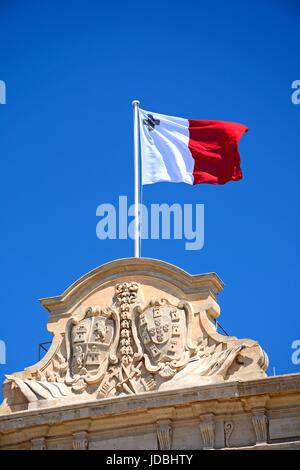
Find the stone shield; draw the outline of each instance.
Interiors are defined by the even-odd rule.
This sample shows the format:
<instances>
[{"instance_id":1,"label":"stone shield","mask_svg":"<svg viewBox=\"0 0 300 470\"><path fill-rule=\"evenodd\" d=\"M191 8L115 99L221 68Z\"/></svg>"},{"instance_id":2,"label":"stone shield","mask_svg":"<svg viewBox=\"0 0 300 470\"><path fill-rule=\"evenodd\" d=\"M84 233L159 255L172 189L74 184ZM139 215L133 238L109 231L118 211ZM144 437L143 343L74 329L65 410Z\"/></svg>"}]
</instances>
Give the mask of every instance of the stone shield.
<instances>
[{"instance_id":1,"label":"stone shield","mask_svg":"<svg viewBox=\"0 0 300 470\"><path fill-rule=\"evenodd\" d=\"M172 305L163 299L159 301L155 301L140 312L138 319L138 333L144 353L146 368L150 371L154 371L161 370L163 376L173 376L177 368L185 364L188 360L190 356L191 348L189 337L187 312L185 307L181 305L177 306Z\"/></svg>"},{"instance_id":2,"label":"stone shield","mask_svg":"<svg viewBox=\"0 0 300 470\"><path fill-rule=\"evenodd\" d=\"M102 363L107 359L108 351L112 343L114 334L114 324L113 320L108 318L103 315L98 315L100 316L86 318L72 328L71 339L72 359L71 366L72 374L77 374L81 372L83 368L86 369L87 373L92 373L96 374Z\"/></svg>"}]
</instances>

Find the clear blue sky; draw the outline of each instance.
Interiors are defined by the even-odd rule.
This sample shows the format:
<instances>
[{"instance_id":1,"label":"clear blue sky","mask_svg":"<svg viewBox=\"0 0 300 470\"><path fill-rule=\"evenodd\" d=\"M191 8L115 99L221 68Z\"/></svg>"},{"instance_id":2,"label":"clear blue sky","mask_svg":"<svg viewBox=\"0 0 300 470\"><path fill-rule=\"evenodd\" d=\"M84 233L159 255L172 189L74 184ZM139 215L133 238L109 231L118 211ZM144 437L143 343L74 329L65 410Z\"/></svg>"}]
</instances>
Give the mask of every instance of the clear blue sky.
<instances>
[{"instance_id":1,"label":"clear blue sky","mask_svg":"<svg viewBox=\"0 0 300 470\"><path fill-rule=\"evenodd\" d=\"M104 262L133 255L133 241L101 241L96 238L96 207L103 202L116 203L119 195L128 195L131 203L133 198L132 117L131 99L138 98L144 108L163 113L196 119L217 119L239 121L249 126L249 133L243 137L240 147L244 180L223 186L160 184L144 187L144 202L205 203L205 247L200 251L185 251L183 241L147 241L143 243L143 256L163 259L194 273L216 271L227 285L219 299L222 311L220 321L232 335L258 339L269 355L272 373L274 365L278 374L300 371L291 361L291 342L300 338L298 297L299 259L299 140L300 107L291 103L291 83L300 77L299 32L300 8L296 1L287 0L237 1L119 1L49 0L41 1L2 0L0 6L0 79L7 83L7 104L0 107L1 203L1 308L0 337L7 344L7 365L0 365L0 375L20 370L36 362L39 342L50 340L46 329L47 313L38 303L39 298L59 294L81 275Z\"/></svg>"}]
</instances>

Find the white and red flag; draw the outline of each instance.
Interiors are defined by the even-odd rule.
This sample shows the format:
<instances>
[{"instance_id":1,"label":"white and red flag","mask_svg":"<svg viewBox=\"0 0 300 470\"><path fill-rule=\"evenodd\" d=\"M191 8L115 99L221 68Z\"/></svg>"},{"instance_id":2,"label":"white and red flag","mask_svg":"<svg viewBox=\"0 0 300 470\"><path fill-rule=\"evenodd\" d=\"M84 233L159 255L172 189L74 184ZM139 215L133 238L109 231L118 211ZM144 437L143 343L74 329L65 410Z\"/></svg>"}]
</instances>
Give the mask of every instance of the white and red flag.
<instances>
[{"instance_id":1,"label":"white and red flag","mask_svg":"<svg viewBox=\"0 0 300 470\"><path fill-rule=\"evenodd\" d=\"M248 129L245 125L231 122L206 120L192 120L164 115L139 109L142 168L142 185L160 182L182 182L190 184L208 183L213 184L224 184L229 181L236 181L242 178L238 145L241 137Z\"/></svg>"}]
</instances>

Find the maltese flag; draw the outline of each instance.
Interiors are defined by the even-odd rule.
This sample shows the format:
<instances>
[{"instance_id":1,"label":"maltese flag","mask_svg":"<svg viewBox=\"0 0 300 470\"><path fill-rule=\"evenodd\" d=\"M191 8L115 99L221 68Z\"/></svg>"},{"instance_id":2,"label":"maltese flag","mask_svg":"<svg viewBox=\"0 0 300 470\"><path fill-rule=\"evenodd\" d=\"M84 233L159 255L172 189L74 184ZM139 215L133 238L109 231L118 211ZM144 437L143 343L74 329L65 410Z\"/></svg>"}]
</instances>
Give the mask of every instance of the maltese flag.
<instances>
[{"instance_id":1,"label":"maltese flag","mask_svg":"<svg viewBox=\"0 0 300 470\"><path fill-rule=\"evenodd\" d=\"M231 122L206 120L192 120L164 115L139 109L140 138L141 144L142 174L142 185L160 182L183 182L189 184L200 184L204 183L215 184L224 184L229 181L236 181L242 179L242 173L240 165L240 157L238 149L238 144L242 135L249 130L245 125Z\"/></svg>"}]
</instances>

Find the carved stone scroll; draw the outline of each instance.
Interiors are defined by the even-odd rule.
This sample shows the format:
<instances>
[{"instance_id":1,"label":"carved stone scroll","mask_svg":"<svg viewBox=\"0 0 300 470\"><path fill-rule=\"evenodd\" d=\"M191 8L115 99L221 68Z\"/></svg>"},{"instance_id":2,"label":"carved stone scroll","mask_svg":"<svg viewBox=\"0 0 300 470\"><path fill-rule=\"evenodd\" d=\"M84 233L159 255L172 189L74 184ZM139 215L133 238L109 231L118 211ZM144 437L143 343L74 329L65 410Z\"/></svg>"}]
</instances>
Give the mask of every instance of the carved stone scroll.
<instances>
[{"instance_id":1,"label":"carved stone scroll","mask_svg":"<svg viewBox=\"0 0 300 470\"><path fill-rule=\"evenodd\" d=\"M224 435L225 447L230 447L230 438L232 434L234 426L234 425L233 421L225 421L224 424Z\"/></svg>"}]
</instances>

